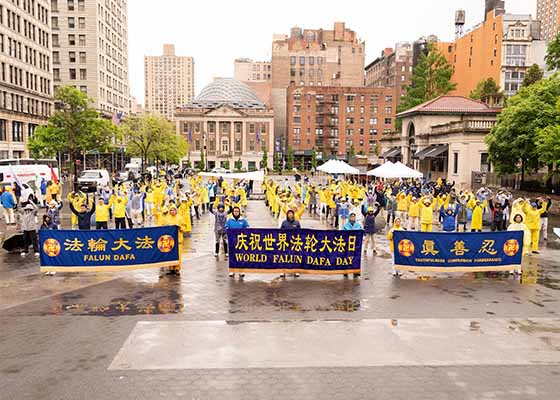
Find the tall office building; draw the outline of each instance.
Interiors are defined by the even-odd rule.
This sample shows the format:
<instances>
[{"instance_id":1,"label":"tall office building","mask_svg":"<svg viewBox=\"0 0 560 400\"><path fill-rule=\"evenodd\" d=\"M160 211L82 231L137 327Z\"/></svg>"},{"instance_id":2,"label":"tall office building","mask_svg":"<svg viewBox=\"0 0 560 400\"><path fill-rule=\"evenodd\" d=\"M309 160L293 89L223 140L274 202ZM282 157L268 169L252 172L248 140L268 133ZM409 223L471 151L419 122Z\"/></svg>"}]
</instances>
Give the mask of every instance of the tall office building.
<instances>
[{"instance_id":1,"label":"tall office building","mask_svg":"<svg viewBox=\"0 0 560 400\"><path fill-rule=\"evenodd\" d=\"M344 22L335 22L333 30L292 28L290 35L274 35L272 46L272 101L275 117L276 151L281 151L286 147L287 121L287 95L289 86L332 86L359 87L364 85L365 42L357 37L356 32L346 28Z\"/></svg>"},{"instance_id":2,"label":"tall office building","mask_svg":"<svg viewBox=\"0 0 560 400\"><path fill-rule=\"evenodd\" d=\"M175 53L175 46L172 44L163 44L163 56L145 56L145 110L154 113L164 116L170 120L173 120L176 107L185 105L194 99L194 61L192 57L178 56Z\"/></svg>"},{"instance_id":3,"label":"tall office building","mask_svg":"<svg viewBox=\"0 0 560 400\"><path fill-rule=\"evenodd\" d=\"M46 123L52 109L51 53L50 42L49 11L50 5L48 0L22 0L17 2L13 1L0 1L0 159L19 158L28 158L27 142L37 125Z\"/></svg>"},{"instance_id":4,"label":"tall office building","mask_svg":"<svg viewBox=\"0 0 560 400\"><path fill-rule=\"evenodd\" d=\"M94 99L96 107L103 115L128 114L130 110L130 97L128 67L128 27L127 0L51 0L52 54L54 88L65 85L74 86Z\"/></svg>"},{"instance_id":5,"label":"tall office building","mask_svg":"<svg viewBox=\"0 0 560 400\"><path fill-rule=\"evenodd\" d=\"M560 18L560 0L537 0L537 18L541 23L541 33L544 40L548 42L555 38L559 34Z\"/></svg>"}]
</instances>

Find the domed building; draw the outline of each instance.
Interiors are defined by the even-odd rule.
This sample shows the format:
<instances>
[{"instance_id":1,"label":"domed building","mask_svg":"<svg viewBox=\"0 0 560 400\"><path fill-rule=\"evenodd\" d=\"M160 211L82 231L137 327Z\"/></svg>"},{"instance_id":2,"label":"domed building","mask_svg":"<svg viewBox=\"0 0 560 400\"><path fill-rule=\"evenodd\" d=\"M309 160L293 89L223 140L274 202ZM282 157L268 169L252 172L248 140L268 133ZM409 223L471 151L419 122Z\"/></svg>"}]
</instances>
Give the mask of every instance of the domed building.
<instances>
[{"instance_id":1,"label":"domed building","mask_svg":"<svg viewBox=\"0 0 560 400\"><path fill-rule=\"evenodd\" d=\"M274 112L266 106L248 86L232 78L217 78L206 86L192 102L176 109L175 116L177 127L177 132L183 136L189 144L189 155L182 161L186 163L189 159L194 167L203 159L207 170L219 167L235 170L253 171L260 169L264 152L268 152L267 168L272 169L274 144Z\"/></svg>"}]
</instances>

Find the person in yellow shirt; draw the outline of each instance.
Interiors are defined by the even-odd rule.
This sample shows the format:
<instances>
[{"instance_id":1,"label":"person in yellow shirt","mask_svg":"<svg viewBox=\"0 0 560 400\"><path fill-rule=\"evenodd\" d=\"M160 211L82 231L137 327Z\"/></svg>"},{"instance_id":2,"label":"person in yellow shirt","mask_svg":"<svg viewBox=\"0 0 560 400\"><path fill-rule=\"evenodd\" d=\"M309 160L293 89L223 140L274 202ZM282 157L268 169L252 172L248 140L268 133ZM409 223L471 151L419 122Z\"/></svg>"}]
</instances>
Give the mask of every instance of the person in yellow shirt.
<instances>
[{"instance_id":1,"label":"person in yellow shirt","mask_svg":"<svg viewBox=\"0 0 560 400\"><path fill-rule=\"evenodd\" d=\"M547 202L543 202L541 208L537 208L538 206L536 202L531 202L530 205L528 199L525 203L523 210L526 216L525 223L530 232L531 236L531 248L533 254L539 254L540 224L540 218L543 213L547 211Z\"/></svg>"},{"instance_id":2,"label":"person in yellow shirt","mask_svg":"<svg viewBox=\"0 0 560 400\"><path fill-rule=\"evenodd\" d=\"M48 186L47 190L50 194L52 200L54 200L58 202L60 198L59 194L60 192L60 185L54 182L50 182L52 183Z\"/></svg>"},{"instance_id":3,"label":"person in yellow shirt","mask_svg":"<svg viewBox=\"0 0 560 400\"><path fill-rule=\"evenodd\" d=\"M487 205L487 199L483 203L478 199L471 198L469 202L469 206L472 210L471 232L482 232L483 222L483 216L484 210Z\"/></svg>"},{"instance_id":4,"label":"person in yellow shirt","mask_svg":"<svg viewBox=\"0 0 560 400\"><path fill-rule=\"evenodd\" d=\"M106 205L104 199L101 197L99 197L97 206L95 212L96 230L108 229L109 213L110 205Z\"/></svg>"},{"instance_id":5,"label":"person in yellow shirt","mask_svg":"<svg viewBox=\"0 0 560 400\"><path fill-rule=\"evenodd\" d=\"M412 197L409 205L408 212L409 221L408 222L408 229L411 230L415 230L415 231L419 229L419 224L420 208L418 203L418 199L416 197ZM401 219L401 223L402 225L402 221Z\"/></svg>"},{"instance_id":6,"label":"person in yellow shirt","mask_svg":"<svg viewBox=\"0 0 560 400\"><path fill-rule=\"evenodd\" d=\"M178 247L179 255L178 264L170 268L170 274L179 275L181 270L182 264L183 244L184 238L184 234L186 231L186 227L184 221L179 214L177 208L174 206L170 206L168 214L163 221L165 226L172 226L174 225L179 227L178 238Z\"/></svg>"},{"instance_id":7,"label":"person in yellow shirt","mask_svg":"<svg viewBox=\"0 0 560 400\"><path fill-rule=\"evenodd\" d=\"M67 199L72 205L76 210L80 210L81 206L86 203L87 199L87 197L83 192L79 191L80 192L70 192L67 197ZM71 228L74 229L76 228L78 224L78 220L76 215L73 213L71 213Z\"/></svg>"},{"instance_id":8,"label":"person in yellow shirt","mask_svg":"<svg viewBox=\"0 0 560 400\"><path fill-rule=\"evenodd\" d=\"M191 233L192 231L191 211L191 207L194 201L186 195L181 198L178 212L184 227L184 233Z\"/></svg>"},{"instance_id":9,"label":"person in yellow shirt","mask_svg":"<svg viewBox=\"0 0 560 400\"><path fill-rule=\"evenodd\" d=\"M394 221L393 227L388 231L387 237L389 241L391 257L392 257L392 272L394 277L400 276L400 275L396 269L395 265L394 250L394 243L393 241L394 231L398 231L403 230L402 222L400 218L396 217Z\"/></svg>"},{"instance_id":10,"label":"person in yellow shirt","mask_svg":"<svg viewBox=\"0 0 560 400\"><path fill-rule=\"evenodd\" d=\"M115 224L115 229L126 229L126 206L128 202L128 196L125 195L123 196L116 194L111 200L109 204L113 206L113 212Z\"/></svg>"},{"instance_id":11,"label":"person in yellow shirt","mask_svg":"<svg viewBox=\"0 0 560 400\"><path fill-rule=\"evenodd\" d=\"M419 203L419 207L421 215L421 232L433 232L433 215L435 206L434 201L428 198L423 197Z\"/></svg>"},{"instance_id":12,"label":"person in yellow shirt","mask_svg":"<svg viewBox=\"0 0 560 400\"><path fill-rule=\"evenodd\" d=\"M401 192L397 194L397 206L396 217L400 218L402 223L407 221L409 204L410 198L413 196L409 195L408 196L403 192Z\"/></svg>"}]
</instances>

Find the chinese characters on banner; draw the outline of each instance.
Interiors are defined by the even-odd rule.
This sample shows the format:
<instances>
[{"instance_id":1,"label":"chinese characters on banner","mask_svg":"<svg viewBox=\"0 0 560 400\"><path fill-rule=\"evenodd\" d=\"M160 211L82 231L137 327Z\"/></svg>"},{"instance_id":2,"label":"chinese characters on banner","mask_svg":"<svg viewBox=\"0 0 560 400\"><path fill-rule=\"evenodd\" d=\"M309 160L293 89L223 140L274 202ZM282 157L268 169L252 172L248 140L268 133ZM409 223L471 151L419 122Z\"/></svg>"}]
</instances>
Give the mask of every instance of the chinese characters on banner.
<instances>
[{"instance_id":1,"label":"chinese characters on banner","mask_svg":"<svg viewBox=\"0 0 560 400\"><path fill-rule=\"evenodd\" d=\"M111 271L173 266L178 264L179 253L178 244L178 228L175 226L124 230L69 231L57 230L40 230L39 235L41 252L40 259L42 272L50 272L55 271L70 272Z\"/></svg>"},{"instance_id":2,"label":"chinese characters on banner","mask_svg":"<svg viewBox=\"0 0 560 400\"><path fill-rule=\"evenodd\" d=\"M362 237L363 233L359 231L323 231L306 229L290 231L284 231L276 229L234 229L227 232L230 252L229 263L230 272L277 273L339 274L360 273L361 263Z\"/></svg>"},{"instance_id":3,"label":"chinese characters on banner","mask_svg":"<svg viewBox=\"0 0 560 400\"><path fill-rule=\"evenodd\" d=\"M394 231L395 264L397 269L406 270L445 271L497 271L514 269L522 264L523 233L518 231L470 233L434 233Z\"/></svg>"}]
</instances>

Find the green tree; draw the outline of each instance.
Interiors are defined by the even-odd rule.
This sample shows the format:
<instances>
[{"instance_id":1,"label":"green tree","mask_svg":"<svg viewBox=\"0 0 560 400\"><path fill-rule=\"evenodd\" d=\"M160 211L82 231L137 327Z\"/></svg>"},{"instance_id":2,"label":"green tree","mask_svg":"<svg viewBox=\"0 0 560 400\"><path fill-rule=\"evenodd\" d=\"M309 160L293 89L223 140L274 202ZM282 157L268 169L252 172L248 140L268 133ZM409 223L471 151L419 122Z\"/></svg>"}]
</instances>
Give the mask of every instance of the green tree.
<instances>
[{"instance_id":1,"label":"green tree","mask_svg":"<svg viewBox=\"0 0 560 400\"><path fill-rule=\"evenodd\" d=\"M187 145L184 139L177 135L173 124L164 118L150 114L143 114L139 116L133 116L126 119L123 124L122 131L127 148L127 155L139 157L142 159L142 169L145 170L145 166L148 162L158 160L176 163L187 154Z\"/></svg>"},{"instance_id":2,"label":"green tree","mask_svg":"<svg viewBox=\"0 0 560 400\"><path fill-rule=\"evenodd\" d=\"M185 162L185 167L190 169L191 167L192 169L192 164L190 160L187 160L186 164Z\"/></svg>"},{"instance_id":3,"label":"green tree","mask_svg":"<svg viewBox=\"0 0 560 400\"><path fill-rule=\"evenodd\" d=\"M428 48L428 52L422 54L416 67L414 68L411 85L406 87L406 95L402 98L397 112L402 112L442 95L444 95L452 91L456 88L456 84L451 82L454 71L453 67L432 42Z\"/></svg>"},{"instance_id":4,"label":"green tree","mask_svg":"<svg viewBox=\"0 0 560 400\"><path fill-rule=\"evenodd\" d=\"M547 127L556 124L558 116L557 101L560 96L560 74L556 74L549 78L541 80L530 86L522 88L519 93L508 100L508 105L498 117L497 124L486 138L490 159L499 174L521 172L521 181L524 182L525 172L531 169L537 169L540 163L547 160L542 158L537 145L538 133L542 136Z\"/></svg>"},{"instance_id":5,"label":"green tree","mask_svg":"<svg viewBox=\"0 0 560 400\"><path fill-rule=\"evenodd\" d=\"M522 86L525 87L529 86L543 79L544 75L544 73L537 64L533 64L526 72Z\"/></svg>"},{"instance_id":6,"label":"green tree","mask_svg":"<svg viewBox=\"0 0 560 400\"><path fill-rule=\"evenodd\" d=\"M236 171L241 171L242 169L242 160L239 158L236 162L235 160L234 167Z\"/></svg>"},{"instance_id":7,"label":"green tree","mask_svg":"<svg viewBox=\"0 0 560 400\"><path fill-rule=\"evenodd\" d=\"M294 167L294 156L292 148L289 146L288 145L286 160L286 166L287 170L292 171Z\"/></svg>"},{"instance_id":8,"label":"green tree","mask_svg":"<svg viewBox=\"0 0 560 400\"><path fill-rule=\"evenodd\" d=\"M206 169L205 155L203 151L201 153L201 157L198 163L198 169L202 171L205 171Z\"/></svg>"},{"instance_id":9,"label":"green tree","mask_svg":"<svg viewBox=\"0 0 560 400\"><path fill-rule=\"evenodd\" d=\"M556 70L560 69L560 32L556 37L556 38L549 42L547 48L547 54L545 58L545 61L549 70Z\"/></svg>"},{"instance_id":10,"label":"green tree","mask_svg":"<svg viewBox=\"0 0 560 400\"><path fill-rule=\"evenodd\" d=\"M555 166L555 171L558 173L560 166L560 98L556 104L556 119L555 123L543 128L539 129L537 133L537 149L541 161L546 164Z\"/></svg>"},{"instance_id":11,"label":"green tree","mask_svg":"<svg viewBox=\"0 0 560 400\"><path fill-rule=\"evenodd\" d=\"M488 78L480 81L475 89L471 91L469 97L475 100L480 100L487 103L491 103L493 98L499 98L503 97L503 93L501 92L500 87L496 81L492 78Z\"/></svg>"},{"instance_id":12,"label":"green tree","mask_svg":"<svg viewBox=\"0 0 560 400\"><path fill-rule=\"evenodd\" d=\"M263 146L262 152L263 150L262 158L260 164L260 168L263 169L267 169L268 167L268 155L267 148Z\"/></svg>"},{"instance_id":13,"label":"green tree","mask_svg":"<svg viewBox=\"0 0 560 400\"><path fill-rule=\"evenodd\" d=\"M317 168L318 162L317 153L315 149L312 150L311 159L311 166L313 170L316 170Z\"/></svg>"},{"instance_id":14,"label":"green tree","mask_svg":"<svg viewBox=\"0 0 560 400\"><path fill-rule=\"evenodd\" d=\"M348 154L349 158L354 158L356 154L355 149L355 147L353 143L352 142L351 148L350 146L349 152Z\"/></svg>"},{"instance_id":15,"label":"green tree","mask_svg":"<svg viewBox=\"0 0 560 400\"><path fill-rule=\"evenodd\" d=\"M275 172L280 173L281 173L281 159L279 153L274 153L273 160L273 167Z\"/></svg>"},{"instance_id":16,"label":"green tree","mask_svg":"<svg viewBox=\"0 0 560 400\"><path fill-rule=\"evenodd\" d=\"M230 162L229 160L225 160L223 164L225 169L230 169Z\"/></svg>"},{"instance_id":17,"label":"green tree","mask_svg":"<svg viewBox=\"0 0 560 400\"><path fill-rule=\"evenodd\" d=\"M34 158L42 158L53 157L58 153L66 153L71 156L74 164L74 185L77 186L77 167L75 160L90 151L108 152L111 148L113 139L118 136L119 128L113 124L110 120L102 118L92 106L93 100L79 90L69 86L58 88L55 97L56 111L49 119L47 125L37 127L33 135L29 140L28 147Z\"/></svg>"}]
</instances>

